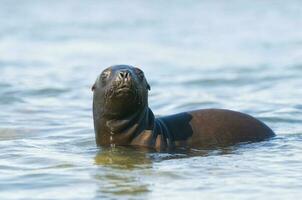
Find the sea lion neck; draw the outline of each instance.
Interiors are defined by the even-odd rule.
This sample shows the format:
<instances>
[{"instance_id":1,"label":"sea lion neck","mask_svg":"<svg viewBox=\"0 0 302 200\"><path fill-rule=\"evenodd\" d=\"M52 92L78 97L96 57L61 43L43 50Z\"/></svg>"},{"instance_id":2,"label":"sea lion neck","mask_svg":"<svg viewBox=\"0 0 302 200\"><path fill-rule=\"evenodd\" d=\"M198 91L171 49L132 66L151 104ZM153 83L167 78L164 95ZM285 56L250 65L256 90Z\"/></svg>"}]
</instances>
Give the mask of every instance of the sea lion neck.
<instances>
[{"instance_id":1,"label":"sea lion neck","mask_svg":"<svg viewBox=\"0 0 302 200\"><path fill-rule=\"evenodd\" d=\"M108 119L102 116L99 120L95 121L95 126L96 142L98 146L105 146L126 145L130 145L133 139L140 135L143 131L147 129L152 130L154 126L154 119L155 119L154 115L148 106L147 106L124 118L114 119Z\"/></svg>"},{"instance_id":2,"label":"sea lion neck","mask_svg":"<svg viewBox=\"0 0 302 200\"><path fill-rule=\"evenodd\" d=\"M107 118L106 121L106 126L108 130L114 134L119 134L122 132L123 132L128 129L132 126L136 124L139 120L144 118L148 109L148 107L143 107L145 108L140 109L136 112L131 114L129 114L123 117L115 118Z\"/></svg>"}]
</instances>

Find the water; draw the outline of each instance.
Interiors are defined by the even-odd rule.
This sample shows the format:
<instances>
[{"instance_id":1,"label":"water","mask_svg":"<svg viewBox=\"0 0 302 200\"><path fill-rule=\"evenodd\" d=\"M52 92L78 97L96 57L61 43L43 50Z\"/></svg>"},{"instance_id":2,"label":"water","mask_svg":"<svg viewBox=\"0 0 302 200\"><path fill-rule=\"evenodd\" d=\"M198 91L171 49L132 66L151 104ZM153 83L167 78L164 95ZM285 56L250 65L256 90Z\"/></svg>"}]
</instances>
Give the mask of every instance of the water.
<instances>
[{"instance_id":1,"label":"water","mask_svg":"<svg viewBox=\"0 0 302 200\"><path fill-rule=\"evenodd\" d=\"M114 1L33 1L1 0L0 5L0 199L202 199L292 199L301 197L302 161L302 90L302 2L297 0L287 1L238 1ZM120 147L105 149L95 147L91 109L92 99L91 87L98 73L107 66L121 63L136 65L144 70L151 86L150 106L156 115L163 115L201 108L228 108L248 113L264 121L279 135L272 140L253 144L238 145L222 149L193 151L188 153L151 153Z\"/></svg>"}]
</instances>

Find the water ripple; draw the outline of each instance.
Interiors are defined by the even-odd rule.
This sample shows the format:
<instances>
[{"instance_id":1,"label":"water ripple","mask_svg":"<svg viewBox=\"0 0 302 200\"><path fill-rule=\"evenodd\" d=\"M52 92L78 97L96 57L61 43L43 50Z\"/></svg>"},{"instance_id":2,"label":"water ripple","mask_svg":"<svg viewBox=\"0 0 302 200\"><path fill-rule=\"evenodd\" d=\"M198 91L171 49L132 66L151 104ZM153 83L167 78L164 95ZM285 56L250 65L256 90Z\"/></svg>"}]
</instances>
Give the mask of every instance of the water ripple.
<instances>
[{"instance_id":1,"label":"water ripple","mask_svg":"<svg viewBox=\"0 0 302 200\"><path fill-rule=\"evenodd\" d=\"M0 142L0 196L4 199L181 199L258 199L299 199L301 191L302 94L299 89L302 83L301 34L302 4L297 0L289 2L273 1L196 1L133 1L125 3L114 1L99 1L93 0L88 3L79 0L43 1L0 1ZM258 143L247 143L223 148L182 150L178 152L162 153L129 148L99 148L95 147L92 113L92 95L90 88L96 77L108 65L126 63L142 67L151 86L150 97L150 106L156 115L160 116L190 110L213 107L237 110L250 114L264 121L277 133L278 137Z\"/></svg>"}]
</instances>

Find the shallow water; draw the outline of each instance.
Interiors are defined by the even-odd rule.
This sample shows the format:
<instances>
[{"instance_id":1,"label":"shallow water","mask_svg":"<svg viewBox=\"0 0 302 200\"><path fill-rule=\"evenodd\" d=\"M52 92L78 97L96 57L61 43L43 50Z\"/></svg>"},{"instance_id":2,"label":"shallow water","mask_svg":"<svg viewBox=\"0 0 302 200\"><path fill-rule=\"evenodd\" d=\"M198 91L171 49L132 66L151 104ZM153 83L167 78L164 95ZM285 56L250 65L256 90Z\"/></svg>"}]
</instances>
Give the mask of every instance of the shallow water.
<instances>
[{"instance_id":1,"label":"shallow water","mask_svg":"<svg viewBox=\"0 0 302 200\"><path fill-rule=\"evenodd\" d=\"M302 92L300 88L302 84L302 2L297 0L287 1L235 1L121 1L33 1L2 0L0 4L0 172L0 199L202 199L294 199L302 196ZM95 147L91 110L92 96L90 88L98 73L107 66L120 63L130 64L142 67L151 85L150 106L156 115L163 115L201 108L228 108L248 113L264 121L279 135L272 140L251 144L243 144L221 149L192 151L188 153L153 153L127 148L104 149Z\"/></svg>"}]
</instances>

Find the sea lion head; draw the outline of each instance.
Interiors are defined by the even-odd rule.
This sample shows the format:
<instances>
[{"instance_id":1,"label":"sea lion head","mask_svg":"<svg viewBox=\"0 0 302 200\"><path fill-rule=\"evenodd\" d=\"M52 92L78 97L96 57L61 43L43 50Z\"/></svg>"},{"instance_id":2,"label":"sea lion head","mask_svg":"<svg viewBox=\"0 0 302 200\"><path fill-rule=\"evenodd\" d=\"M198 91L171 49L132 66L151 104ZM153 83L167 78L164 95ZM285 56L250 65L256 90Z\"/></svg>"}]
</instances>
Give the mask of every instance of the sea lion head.
<instances>
[{"instance_id":1,"label":"sea lion head","mask_svg":"<svg viewBox=\"0 0 302 200\"><path fill-rule=\"evenodd\" d=\"M125 117L132 114L141 108L148 106L148 90L150 90L150 87L144 75L143 71L136 67L131 66L127 65L115 65L105 69L97 78L95 83L92 87L92 91L94 92L94 97L93 102L94 106L93 110L97 112L98 115L101 114L99 117L105 117L109 119L117 119Z\"/></svg>"}]
</instances>

